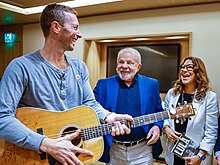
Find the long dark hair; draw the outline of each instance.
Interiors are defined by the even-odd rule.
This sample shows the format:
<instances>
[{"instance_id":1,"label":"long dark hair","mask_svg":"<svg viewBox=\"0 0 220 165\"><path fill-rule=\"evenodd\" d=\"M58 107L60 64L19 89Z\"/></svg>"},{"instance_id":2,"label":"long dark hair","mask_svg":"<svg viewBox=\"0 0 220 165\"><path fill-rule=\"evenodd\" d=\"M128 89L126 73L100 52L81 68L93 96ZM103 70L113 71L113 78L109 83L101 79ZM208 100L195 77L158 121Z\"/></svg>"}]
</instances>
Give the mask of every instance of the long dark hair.
<instances>
[{"instance_id":1,"label":"long dark hair","mask_svg":"<svg viewBox=\"0 0 220 165\"><path fill-rule=\"evenodd\" d=\"M206 92L210 89L209 83L209 79L207 73L205 65L202 60L196 57L186 57L182 62L180 65L180 66L183 65L186 61L187 60L191 60L193 64L194 68L193 72L195 73L196 77L196 85L197 91L196 96L195 96L198 101L206 96ZM178 77L178 78L174 84L174 86L173 84L174 89L173 93L175 94L179 94L183 92L184 86L184 85L181 80L180 75L180 71Z\"/></svg>"}]
</instances>

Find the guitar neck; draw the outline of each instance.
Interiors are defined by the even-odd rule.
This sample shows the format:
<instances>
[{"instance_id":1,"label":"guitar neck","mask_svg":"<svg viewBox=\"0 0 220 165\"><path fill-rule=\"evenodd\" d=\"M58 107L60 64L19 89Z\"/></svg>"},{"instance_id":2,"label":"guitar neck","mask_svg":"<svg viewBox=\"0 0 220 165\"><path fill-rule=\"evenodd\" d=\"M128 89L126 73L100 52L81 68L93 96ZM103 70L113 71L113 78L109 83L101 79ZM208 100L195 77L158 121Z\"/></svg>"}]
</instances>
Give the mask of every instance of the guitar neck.
<instances>
[{"instance_id":1,"label":"guitar neck","mask_svg":"<svg viewBox=\"0 0 220 165\"><path fill-rule=\"evenodd\" d=\"M81 129L81 136L83 140L87 140L91 139L105 135L110 134L112 130L112 127L115 125L112 123L108 123L110 124L103 124L98 126L94 126L86 128Z\"/></svg>"},{"instance_id":2,"label":"guitar neck","mask_svg":"<svg viewBox=\"0 0 220 165\"><path fill-rule=\"evenodd\" d=\"M149 124L150 124L160 121L171 118L169 117L169 113L167 111L164 111L160 112L151 114L138 117L134 118L134 120L131 124L131 126L130 124L131 128L134 128Z\"/></svg>"},{"instance_id":3,"label":"guitar neck","mask_svg":"<svg viewBox=\"0 0 220 165\"><path fill-rule=\"evenodd\" d=\"M134 121L129 124L128 122L124 121L121 122L127 125L130 125L131 128L134 128L149 124L159 121L164 120L169 118L169 113L166 111L162 111L164 112L160 112L152 114L142 116L134 118ZM82 140L87 140L98 137L105 135L110 134L114 125L115 124L111 123L109 124L103 124L98 126L94 126L86 128L81 129L81 137L84 139Z\"/></svg>"}]
</instances>

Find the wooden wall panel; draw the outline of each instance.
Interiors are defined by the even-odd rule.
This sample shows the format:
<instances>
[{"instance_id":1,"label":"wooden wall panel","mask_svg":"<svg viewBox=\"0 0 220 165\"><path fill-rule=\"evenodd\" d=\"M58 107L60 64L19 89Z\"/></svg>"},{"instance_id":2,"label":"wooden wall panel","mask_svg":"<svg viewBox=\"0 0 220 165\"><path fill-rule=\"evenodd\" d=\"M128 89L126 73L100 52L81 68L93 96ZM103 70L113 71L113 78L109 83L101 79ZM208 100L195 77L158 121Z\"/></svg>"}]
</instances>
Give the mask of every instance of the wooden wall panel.
<instances>
[{"instance_id":1,"label":"wooden wall panel","mask_svg":"<svg viewBox=\"0 0 220 165\"><path fill-rule=\"evenodd\" d=\"M23 45L23 28L21 24L17 24L19 25L5 25L0 26L0 78L2 77L5 69L12 59L16 58L17 57L22 55L23 49L22 51ZM4 43L4 34L7 33L13 33L16 35L16 39L14 43L10 43L8 44Z\"/></svg>"},{"instance_id":2,"label":"wooden wall panel","mask_svg":"<svg viewBox=\"0 0 220 165\"><path fill-rule=\"evenodd\" d=\"M90 81L92 88L94 88L99 78L106 78L107 64L107 46L113 46L134 45L155 44L179 44L181 45L180 52L180 62L186 57L191 55L191 41L192 36L191 32L184 32L184 33L162 34L155 35L137 36L132 36L117 38L101 38L86 39L84 43L84 54L84 60L88 67L90 74ZM137 40L138 38L144 40ZM164 96L161 97L164 98ZM91 52L92 49L92 54ZM98 62L96 61L99 60Z\"/></svg>"}]
</instances>

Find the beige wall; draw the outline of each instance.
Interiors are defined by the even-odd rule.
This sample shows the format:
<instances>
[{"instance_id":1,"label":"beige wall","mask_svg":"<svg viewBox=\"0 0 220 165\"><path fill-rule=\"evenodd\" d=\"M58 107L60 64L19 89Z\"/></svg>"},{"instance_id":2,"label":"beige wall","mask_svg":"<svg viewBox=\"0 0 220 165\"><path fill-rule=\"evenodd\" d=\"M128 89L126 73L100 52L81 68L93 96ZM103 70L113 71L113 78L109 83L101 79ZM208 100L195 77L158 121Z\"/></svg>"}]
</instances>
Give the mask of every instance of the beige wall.
<instances>
[{"instance_id":1,"label":"beige wall","mask_svg":"<svg viewBox=\"0 0 220 165\"><path fill-rule=\"evenodd\" d=\"M34 23L36 24L32 24L24 25L23 28L23 52L24 54L32 52L41 48L43 48L42 47L44 43L44 37L40 27L40 24L38 23ZM83 40L82 38L80 43L80 41L78 42L74 52L67 52L68 55L78 58L82 60L83 58L83 52L82 54L83 48ZM79 52L81 53L78 53Z\"/></svg>"},{"instance_id":2,"label":"beige wall","mask_svg":"<svg viewBox=\"0 0 220 165\"><path fill-rule=\"evenodd\" d=\"M141 35L186 32L192 32L192 55L199 57L205 62L212 85L214 91L220 95L220 77L218 74L220 71L220 67L219 63L220 59L220 48L219 44L220 32L219 28L220 26L220 5L210 5L195 7L185 7L165 9L136 12L102 16L92 17L80 19L80 29L83 35L84 39L113 37ZM24 53L26 53L42 47L44 41L38 24L24 25ZM69 55L82 59L84 52L83 39L80 39L77 43L74 52L68 52Z\"/></svg>"}]
</instances>

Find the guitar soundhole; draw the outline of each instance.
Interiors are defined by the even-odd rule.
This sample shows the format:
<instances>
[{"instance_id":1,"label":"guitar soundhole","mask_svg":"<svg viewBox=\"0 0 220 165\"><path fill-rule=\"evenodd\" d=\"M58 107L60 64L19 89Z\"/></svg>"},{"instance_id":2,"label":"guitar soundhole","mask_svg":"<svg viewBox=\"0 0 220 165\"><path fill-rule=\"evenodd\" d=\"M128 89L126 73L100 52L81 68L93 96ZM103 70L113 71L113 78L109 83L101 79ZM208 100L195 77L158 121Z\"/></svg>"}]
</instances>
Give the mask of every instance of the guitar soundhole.
<instances>
[{"instance_id":1,"label":"guitar soundhole","mask_svg":"<svg viewBox=\"0 0 220 165\"><path fill-rule=\"evenodd\" d=\"M73 133L79 128L73 127L67 127L69 128L65 128L62 133L61 136L62 137L68 134ZM50 165L63 165L55 159L50 155L48 155L48 160ZM71 141L73 145L80 147L82 147L81 137L78 137L76 138ZM74 154L78 157L80 154L78 153Z\"/></svg>"},{"instance_id":2,"label":"guitar soundhole","mask_svg":"<svg viewBox=\"0 0 220 165\"><path fill-rule=\"evenodd\" d=\"M61 137L62 137L68 134L73 133L79 128L73 127L69 127L65 129L64 130L62 133ZM78 137L76 138L71 141L73 145L78 146L78 148L81 141L81 137Z\"/></svg>"},{"instance_id":3,"label":"guitar soundhole","mask_svg":"<svg viewBox=\"0 0 220 165\"><path fill-rule=\"evenodd\" d=\"M61 136L64 136L71 133L73 133L79 128L73 127L69 127L65 129L64 130ZM71 141L73 145L80 147L82 147L82 144L81 137L78 137L76 138ZM74 154L78 157L80 154L78 153Z\"/></svg>"}]
</instances>

